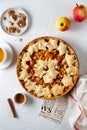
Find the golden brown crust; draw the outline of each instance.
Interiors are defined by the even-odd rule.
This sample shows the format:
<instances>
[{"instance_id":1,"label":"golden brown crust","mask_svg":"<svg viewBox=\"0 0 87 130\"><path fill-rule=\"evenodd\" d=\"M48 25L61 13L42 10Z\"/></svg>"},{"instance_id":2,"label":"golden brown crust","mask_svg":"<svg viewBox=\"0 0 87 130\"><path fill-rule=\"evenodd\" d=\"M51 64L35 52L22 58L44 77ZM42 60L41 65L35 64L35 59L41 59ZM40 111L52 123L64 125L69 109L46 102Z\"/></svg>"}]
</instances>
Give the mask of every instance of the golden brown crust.
<instances>
[{"instance_id":1,"label":"golden brown crust","mask_svg":"<svg viewBox=\"0 0 87 130\"><path fill-rule=\"evenodd\" d=\"M51 99L58 98L68 93L76 84L78 79L79 67L78 59L75 52L74 51L70 45L68 45L68 43L63 40L60 39L55 37L45 36L46 37L41 37L33 40L30 42L23 48L18 57L17 62L16 70L18 78L19 78L20 73L19 75L19 73L21 64L21 60L23 55L26 51L26 49L40 40L45 39L43 40L49 41L50 39L57 40L60 42L61 40L66 46L67 44L67 47L72 55L75 57L76 62L75 67L76 65L76 75L75 73L73 80L74 78L74 84L73 85L68 87L64 89L63 93L56 96L52 95L51 98L42 96L40 97L38 97L35 93L34 95L34 91L28 92L28 91L25 87L23 81L19 80L19 81L24 89L29 93L34 96L39 98L46 99Z\"/></svg>"}]
</instances>

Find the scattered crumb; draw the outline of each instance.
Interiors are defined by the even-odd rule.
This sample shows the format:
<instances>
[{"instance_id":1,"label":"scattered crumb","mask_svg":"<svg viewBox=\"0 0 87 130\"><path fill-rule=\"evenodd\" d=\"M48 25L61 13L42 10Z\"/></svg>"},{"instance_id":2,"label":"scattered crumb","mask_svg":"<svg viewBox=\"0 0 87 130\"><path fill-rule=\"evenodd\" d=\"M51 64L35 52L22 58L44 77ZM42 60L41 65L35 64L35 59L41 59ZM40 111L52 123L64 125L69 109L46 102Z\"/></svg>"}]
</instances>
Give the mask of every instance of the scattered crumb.
<instances>
[{"instance_id":1,"label":"scattered crumb","mask_svg":"<svg viewBox=\"0 0 87 130\"><path fill-rule=\"evenodd\" d=\"M9 10L8 13L9 16L11 16L15 14L15 11L13 10Z\"/></svg>"},{"instance_id":2,"label":"scattered crumb","mask_svg":"<svg viewBox=\"0 0 87 130\"><path fill-rule=\"evenodd\" d=\"M8 10L8 14L11 18L12 16L12 18L15 22L17 19L17 15L16 15L14 10L10 10L9 12Z\"/></svg>"},{"instance_id":3,"label":"scattered crumb","mask_svg":"<svg viewBox=\"0 0 87 130\"><path fill-rule=\"evenodd\" d=\"M26 18L25 14L21 13L19 13L18 17L22 20L24 21Z\"/></svg>"},{"instance_id":4,"label":"scattered crumb","mask_svg":"<svg viewBox=\"0 0 87 130\"><path fill-rule=\"evenodd\" d=\"M17 20L17 16L18 15L14 14L13 13L12 18L15 22Z\"/></svg>"},{"instance_id":5,"label":"scattered crumb","mask_svg":"<svg viewBox=\"0 0 87 130\"><path fill-rule=\"evenodd\" d=\"M19 41L22 41L24 39L20 38L19 37Z\"/></svg>"},{"instance_id":6,"label":"scattered crumb","mask_svg":"<svg viewBox=\"0 0 87 130\"><path fill-rule=\"evenodd\" d=\"M14 33L16 29L15 27L8 27L7 29L8 33Z\"/></svg>"},{"instance_id":7,"label":"scattered crumb","mask_svg":"<svg viewBox=\"0 0 87 130\"><path fill-rule=\"evenodd\" d=\"M17 26L20 27L24 27L26 24L24 20L20 20L17 22Z\"/></svg>"},{"instance_id":8,"label":"scattered crumb","mask_svg":"<svg viewBox=\"0 0 87 130\"><path fill-rule=\"evenodd\" d=\"M19 39L15 39L15 41L20 41L20 42L24 39L22 38L17 38Z\"/></svg>"},{"instance_id":9,"label":"scattered crumb","mask_svg":"<svg viewBox=\"0 0 87 130\"><path fill-rule=\"evenodd\" d=\"M9 21L9 26L13 26L14 24L14 22Z\"/></svg>"},{"instance_id":10,"label":"scattered crumb","mask_svg":"<svg viewBox=\"0 0 87 130\"><path fill-rule=\"evenodd\" d=\"M18 33L20 33L20 29L16 28L15 32Z\"/></svg>"},{"instance_id":11,"label":"scattered crumb","mask_svg":"<svg viewBox=\"0 0 87 130\"><path fill-rule=\"evenodd\" d=\"M3 17L3 20L6 20L6 17Z\"/></svg>"},{"instance_id":12,"label":"scattered crumb","mask_svg":"<svg viewBox=\"0 0 87 130\"><path fill-rule=\"evenodd\" d=\"M8 31L8 27L6 27L6 31Z\"/></svg>"},{"instance_id":13,"label":"scattered crumb","mask_svg":"<svg viewBox=\"0 0 87 130\"><path fill-rule=\"evenodd\" d=\"M20 33L20 29L19 29L15 27L11 27L13 26L9 27L6 27L7 32L10 33Z\"/></svg>"}]
</instances>

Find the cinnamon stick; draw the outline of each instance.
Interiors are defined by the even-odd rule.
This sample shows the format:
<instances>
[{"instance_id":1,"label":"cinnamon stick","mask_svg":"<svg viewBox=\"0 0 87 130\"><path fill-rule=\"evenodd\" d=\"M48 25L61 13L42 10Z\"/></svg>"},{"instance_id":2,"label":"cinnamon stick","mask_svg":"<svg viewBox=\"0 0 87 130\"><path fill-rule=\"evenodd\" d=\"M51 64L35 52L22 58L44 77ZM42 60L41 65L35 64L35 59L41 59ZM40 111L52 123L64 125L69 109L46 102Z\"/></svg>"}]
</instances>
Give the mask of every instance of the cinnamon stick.
<instances>
[{"instance_id":1,"label":"cinnamon stick","mask_svg":"<svg viewBox=\"0 0 87 130\"><path fill-rule=\"evenodd\" d=\"M11 99L9 97L7 100L11 110L13 117L16 118L17 116L13 103Z\"/></svg>"}]
</instances>

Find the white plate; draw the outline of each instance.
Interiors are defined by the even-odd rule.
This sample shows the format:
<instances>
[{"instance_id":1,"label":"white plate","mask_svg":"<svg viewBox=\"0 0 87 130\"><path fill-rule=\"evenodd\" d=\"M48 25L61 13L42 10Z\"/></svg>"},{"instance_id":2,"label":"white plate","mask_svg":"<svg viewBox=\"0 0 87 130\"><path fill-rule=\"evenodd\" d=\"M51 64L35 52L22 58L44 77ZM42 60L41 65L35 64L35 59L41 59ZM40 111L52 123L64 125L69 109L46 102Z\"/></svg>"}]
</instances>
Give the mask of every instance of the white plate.
<instances>
[{"instance_id":1,"label":"white plate","mask_svg":"<svg viewBox=\"0 0 87 130\"><path fill-rule=\"evenodd\" d=\"M7 59L5 63L0 64L0 69L4 69L10 65L12 60L13 55L12 50L12 48L5 42L1 42L0 40L0 47L4 47L4 48L7 52Z\"/></svg>"},{"instance_id":2,"label":"white plate","mask_svg":"<svg viewBox=\"0 0 87 130\"><path fill-rule=\"evenodd\" d=\"M10 8L4 11L1 16L1 26L3 30L7 33L11 35L21 35L22 34L27 30L28 26L28 16L26 12L21 8L17 7L12 7L14 8ZM11 11L9 10L14 10L17 15L20 13L25 14L26 18L26 25L24 27L20 28L15 24L18 22L19 18L15 21L10 17L9 18L8 11ZM14 22L14 25L11 27L16 27L20 29L20 33L9 33L6 29L6 27L10 27L9 22L9 21ZM4 17L6 17L6 20L4 20Z\"/></svg>"}]
</instances>

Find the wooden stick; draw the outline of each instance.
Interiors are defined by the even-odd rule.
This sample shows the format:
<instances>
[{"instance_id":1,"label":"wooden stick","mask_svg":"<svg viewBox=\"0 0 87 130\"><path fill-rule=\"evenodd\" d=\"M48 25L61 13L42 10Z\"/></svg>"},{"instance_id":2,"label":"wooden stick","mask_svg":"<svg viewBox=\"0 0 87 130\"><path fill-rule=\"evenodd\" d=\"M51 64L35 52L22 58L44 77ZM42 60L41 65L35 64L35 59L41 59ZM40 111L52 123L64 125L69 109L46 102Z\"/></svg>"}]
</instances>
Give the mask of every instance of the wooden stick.
<instances>
[{"instance_id":1,"label":"wooden stick","mask_svg":"<svg viewBox=\"0 0 87 130\"><path fill-rule=\"evenodd\" d=\"M14 118L18 117L17 116L13 103L11 99L9 97L7 100L11 110Z\"/></svg>"}]
</instances>

